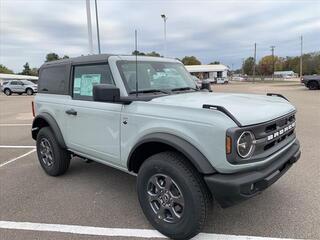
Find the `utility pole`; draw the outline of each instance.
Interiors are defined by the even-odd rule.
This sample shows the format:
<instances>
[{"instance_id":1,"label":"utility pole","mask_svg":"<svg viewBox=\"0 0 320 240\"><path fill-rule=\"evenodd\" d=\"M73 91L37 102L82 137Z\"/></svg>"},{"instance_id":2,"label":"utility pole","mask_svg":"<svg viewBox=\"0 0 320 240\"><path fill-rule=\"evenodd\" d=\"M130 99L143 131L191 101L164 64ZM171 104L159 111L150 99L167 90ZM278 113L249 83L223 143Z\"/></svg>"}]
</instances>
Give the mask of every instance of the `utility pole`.
<instances>
[{"instance_id":1,"label":"utility pole","mask_svg":"<svg viewBox=\"0 0 320 240\"><path fill-rule=\"evenodd\" d=\"M244 60L246 59L242 58L242 68L241 73L243 77L244 74Z\"/></svg>"},{"instance_id":2,"label":"utility pole","mask_svg":"<svg viewBox=\"0 0 320 240\"><path fill-rule=\"evenodd\" d=\"M254 57L253 72L253 83L255 81L256 67L256 42L254 45Z\"/></svg>"},{"instance_id":3,"label":"utility pole","mask_svg":"<svg viewBox=\"0 0 320 240\"><path fill-rule=\"evenodd\" d=\"M274 53L275 46L271 46L272 58L272 80L274 80L274 74L275 68Z\"/></svg>"},{"instance_id":4,"label":"utility pole","mask_svg":"<svg viewBox=\"0 0 320 240\"><path fill-rule=\"evenodd\" d=\"M98 15L97 0L95 0L95 4L96 18L97 35L98 49L98 53L101 54L100 41L99 26Z\"/></svg>"},{"instance_id":5,"label":"utility pole","mask_svg":"<svg viewBox=\"0 0 320 240\"><path fill-rule=\"evenodd\" d=\"M86 4L87 18L88 35L89 50L89 54L93 54L93 47L92 32L91 17L90 4L90 0L86 0Z\"/></svg>"},{"instance_id":6,"label":"utility pole","mask_svg":"<svg viewBox=\"0 0 320 240\"><path fill-rule=\"evenodd\" d=\"M300 41L301 48L300 51L301 49L300 56L300 78L301 80L303 73L302 74L303 67L302 69L303 63L303 37L301 34Z\"/></svg>"},{"instance_id":7,"label":"utility pole","mask_svg":"<svg viewBox=\"0 0 320 240\"><path fill-rule=\"evenodd\" d=\"M161 18L163 18L164 22L164 56L166 56L167 52L167 47L166 32L166 22L168 18L165 14L161 14Z\"/></svg>"}]
</instances>

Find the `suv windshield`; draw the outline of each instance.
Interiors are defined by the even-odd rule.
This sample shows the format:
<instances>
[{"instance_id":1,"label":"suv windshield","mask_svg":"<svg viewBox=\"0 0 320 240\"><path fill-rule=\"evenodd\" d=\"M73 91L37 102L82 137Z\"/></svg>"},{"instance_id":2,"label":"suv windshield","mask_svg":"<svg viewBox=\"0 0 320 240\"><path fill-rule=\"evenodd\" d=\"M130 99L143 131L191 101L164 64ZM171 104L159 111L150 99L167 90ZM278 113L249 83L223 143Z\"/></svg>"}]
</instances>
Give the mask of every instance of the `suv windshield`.
<instances>
[{"instance_id":1,"label":"suv windshield","mask_svg":"<svg viewBox=\"0 0 320 240\"><path fill-rule=\"evenodd\" d=\"M148 93L152 92L157 93L167 93L170 91L182 91L197 90L195 83L183 65L179 63L169 62L140 61L139 61L137 65L138 71L138 92L144 93ZM136 93L136 61L118 61L117 65L120 73L124 82L129 93Z\"/></svg>"}]
</instances>

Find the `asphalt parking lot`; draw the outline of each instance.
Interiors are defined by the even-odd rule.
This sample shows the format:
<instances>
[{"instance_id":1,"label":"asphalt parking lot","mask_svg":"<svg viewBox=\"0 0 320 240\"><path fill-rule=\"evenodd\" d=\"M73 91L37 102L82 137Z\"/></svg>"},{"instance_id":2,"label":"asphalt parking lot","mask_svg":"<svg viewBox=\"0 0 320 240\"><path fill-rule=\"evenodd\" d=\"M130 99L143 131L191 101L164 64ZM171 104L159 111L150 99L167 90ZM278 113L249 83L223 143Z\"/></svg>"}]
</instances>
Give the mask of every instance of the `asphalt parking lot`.
<instances>
[{"instance_id":1,"label":"asphalt parking lot","mask_svg":"<svg viewBox=\"0 0 320 240\"><path fill-rule=\"evenodd\" d=\"M0 221L71 225L107 228L112 232L115 228L130 229L130 234L116 239L131 239L135 236L148 237L142 233L134 235L131 230L140 233L138 229L152 229L141 211L136 194L134 177L98 163L87 163L79 159L73 159L69 171L61 177L50 177L45 174L38 163L34 148L35 143L30 135L30 130L32 121L31 104L33 97L13 95L8 97L0 93ZM227 85L213 86L214 91L223 92L238 92L261 93L274 92L284 94L297 108L297 135L301 143L302 151L302 157L281 179L259 196L227 209L222 209L215 204L210 218L204 230L205 233L214 233L220 235L200 235L197 239L227 239L230 235L255 236L270 238L320 239L320 160L320 91L311 91L296 83L279 83L275 84L253 83L232 83ZM107 236L89 235L81 235L77 233L58 233L54 231L47 231L38 226L39 231L33 231L0 228L0 238L5 240L24 239L113 239L112 233ZM161 237L152 231L150 237ZM234 238L233 239L248 239L250 238Z\"/></svg>"}]
</instances>

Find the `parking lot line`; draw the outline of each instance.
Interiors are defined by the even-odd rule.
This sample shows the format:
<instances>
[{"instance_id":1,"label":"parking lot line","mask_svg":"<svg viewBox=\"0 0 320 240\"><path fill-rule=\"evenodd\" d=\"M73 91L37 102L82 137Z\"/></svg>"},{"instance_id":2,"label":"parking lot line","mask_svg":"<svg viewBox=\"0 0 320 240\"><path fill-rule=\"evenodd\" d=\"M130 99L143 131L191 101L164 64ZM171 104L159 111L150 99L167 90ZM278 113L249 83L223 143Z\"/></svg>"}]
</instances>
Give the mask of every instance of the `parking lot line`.
<instances>
[{"instance_id":1,"label":"parking lot line","mask_svg":"<svg viewBox=\"0 0 320 240\"><path fill-rule=\"evenodd\" d=\"M35 146L28 146L22 145L24 146L18 145L19 146L7 145L0 145L0 148L16 148L20 149L18 148L22 149L26 148L29 149L33 149L37 147Z\"/></svg>"},{"instance_id":2,"label":"parking lot line","mask_svg":"<svg viewBox=\"0 0 320 240\"><path fill-rule=\"evenodd\" d=\"M1 164L0 163L0 168L19 159L24 157L36 151L36 149L32 149L32 150L24 154L12 159L5 162Z\"/></svg>"},{"instance_id":3,"label":"parking lot line","mask_svg":"<svg viewBox=\"0 0 320 240\"><path fill-rule=\"evenodd\" d=\"M11 127L18 126L31 126L32 124L31 123L27 123L15 124L4 123L0 123L0 127L9 127L13 126Z\"/></svg>"},{"instance_id":4,"label":"parking lot line","mask_svg":"<svg viewBox=\"0 0 320 240\"><path fill-rule=\"evenodd\" d=\"M23 222L4 221L0 221L0 228L5 229L26 230L48 232L70 233L74 234L87 235L101 236L124 237L153 238L167 238L156 230L146 229L138 229L116 228L107 228L87 226L74 225L54 224ZM227 235L223 234L201 233L193 239L202 240L264 240L293 240L295 239L281 238L257 237L253 236Z\"/></svg>"}]
</instances>

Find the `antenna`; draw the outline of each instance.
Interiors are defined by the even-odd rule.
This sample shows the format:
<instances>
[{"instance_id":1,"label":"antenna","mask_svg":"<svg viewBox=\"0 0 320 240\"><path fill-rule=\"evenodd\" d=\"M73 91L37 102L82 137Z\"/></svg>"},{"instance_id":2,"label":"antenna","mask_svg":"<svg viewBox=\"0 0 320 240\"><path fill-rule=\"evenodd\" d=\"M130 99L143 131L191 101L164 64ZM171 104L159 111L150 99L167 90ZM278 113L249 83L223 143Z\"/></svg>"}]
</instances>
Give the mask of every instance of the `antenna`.
<instances>
[{"instance_id":1,"label":"antenna","mask_svg":"<svg viewBox=\"0 0 320 240\"><path fill-rule=\"evenodd\" d=\"M137 30L135 30L135 59L136 75L136 97L138 97L138 66L137 57L138 53L137 48Z\"/></svg>"}]
</instances>

